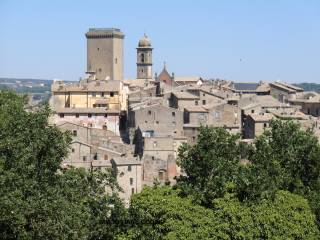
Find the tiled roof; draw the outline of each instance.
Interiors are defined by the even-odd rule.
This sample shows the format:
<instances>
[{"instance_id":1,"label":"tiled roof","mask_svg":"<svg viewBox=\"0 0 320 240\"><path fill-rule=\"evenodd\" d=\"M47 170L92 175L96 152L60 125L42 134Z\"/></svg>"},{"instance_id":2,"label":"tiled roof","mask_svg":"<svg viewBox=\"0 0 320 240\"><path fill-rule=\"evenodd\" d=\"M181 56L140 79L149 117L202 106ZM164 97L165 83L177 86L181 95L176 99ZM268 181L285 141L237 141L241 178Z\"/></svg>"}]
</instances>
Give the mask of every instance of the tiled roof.
<instances>
[{"instance_id":1,"label":"tiled roof","mask_svg":"<svg viewBox=\"0 0 320 240\"><path fill-rule=\"evenodd\" d=\"M262 113L260 114L256 113L252 113L254 114L249 114L250 117L256 122L265 122L270 121L273 117L273 115L269 113Z\"/></svg>"},{"instance_id":2,"label":"tiled roof","mask_svg":"<svg viewBox=\"0 0 320 240\"><path fill-rule=\"evenodd\" d=\"M131 165L140 165L142 164L140 160L139 162L136 158L132 157L114 157L116 158L112 158L111 161L112 162L116 165L119 166L124 165L122 166Z\"/></svg>"},{"instance_id":3,"label":"tiled roof","mask_svg":"<svg viewBox=\"0 0 320 240\"><path fill-rule=\"evenodd\" d=\"M201 106L187 106L189 107L185 107L185 111L186 110L189 112L199 112L203 113L204 112L208 112L208 110Z\"/></svg>"},{"instance_id":4,"label":"tiled roof","mask_svg":"<svg viewBox=\"0 0 320 240\"><path fill-rule=\"evenodd\" d=\"M234 85L234 89L237 90L252 90L250 91L256 90L259 85L259 83L245 83L240 82L232 84Z\"/></svg>"},{"instance_id":5,"label":"tiled roof","mask_svg":"<svg viewBox=\"0 0 320 240\"><path fill-rule=\"evenodd\" d=\"M174 92L173 95L174 95L179 99L200 99L199 97L188 92L184 92L186 91L182 92Z\"/></svg>"},{"instance_id":6,"label":"tiled roof","mask_svg":"<svg viewBox=\"0 0 320 240\"><path fill-rule=\"evenodd\" d=\"M119 113L119 110L115 110L103 108L62 108L58 109L53 110L58 113Z\"/></svg>"},{"instance_id":7,"label":"tiled roof","mask_svg":"<svg viewBox=\"0 0 320 240\"><path fill-rule=\"evenodd\" d=\"M52 85L52 91L55 92L100 92L111 92L109 91L117 92L120 90L120 86L121 82L119 81L114 80L104 81L93 80L93 81L79 83L67 84L60 84L62 85L56 84Z\"/></svg>"},{"instance_id":8,"label":"tiled roof","mask_svg":"<svg viewBox=\"0 0 320 240\"><path fill-rule=\"evenodd\" d=\"M199 82L197 81L201 80L201 78L197 76L179 76L181 77L176 77L175 76L174 81L179 82Z\"/></svg>"}]
</instances>

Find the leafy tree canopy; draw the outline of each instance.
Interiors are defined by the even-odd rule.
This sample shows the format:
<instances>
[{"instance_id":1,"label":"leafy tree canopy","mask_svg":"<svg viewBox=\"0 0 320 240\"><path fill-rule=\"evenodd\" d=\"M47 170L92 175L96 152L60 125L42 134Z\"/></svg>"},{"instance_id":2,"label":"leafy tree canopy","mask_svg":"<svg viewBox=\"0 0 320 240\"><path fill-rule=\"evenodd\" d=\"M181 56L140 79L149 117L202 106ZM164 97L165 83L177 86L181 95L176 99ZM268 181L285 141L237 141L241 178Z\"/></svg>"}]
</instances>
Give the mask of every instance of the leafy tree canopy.
<instances>
[{"instance_id":1,"label":"leafy tree canopy","mask_svg":"<svg viewBox=\"0 0 320 240\"><path fill-rule=\"evenodd\" d=\"M61 160L68 154L68 148L71 138L68 133L64 133L54 126L48 125L49 109L46 105L35 112L26 111L26 97L2 90L0 94L0 218L1 239L110 239L120 231L126 216L126 211L115 193L105 194L106 187L111 190L118 188L111 172L87 172L83 169L74 169L64 170L60 169Z\"/></svg>"},{"instance_id":2,"label":"leafy tree canopy","mask_svg":"<svg viewBox=\"0 0 320 240\"><path fill-rule=\"evenodd\" d=\"M274 200L264 200L257 204L248 204L241 202L232 194L227 194L222 198L218 198L213 201L213 205L210 209L193 203L192 199L188 198L181 198L178 192L168 187L158 187L156 188L145 188L140 194L134 195L131 204L130 211L133 225L130 229L127 234L123 234L119 239L317 239L319 233L315 222L315 218L306 200L300 196L284 191L277 192Z\"/></svg>"}]
</instances>

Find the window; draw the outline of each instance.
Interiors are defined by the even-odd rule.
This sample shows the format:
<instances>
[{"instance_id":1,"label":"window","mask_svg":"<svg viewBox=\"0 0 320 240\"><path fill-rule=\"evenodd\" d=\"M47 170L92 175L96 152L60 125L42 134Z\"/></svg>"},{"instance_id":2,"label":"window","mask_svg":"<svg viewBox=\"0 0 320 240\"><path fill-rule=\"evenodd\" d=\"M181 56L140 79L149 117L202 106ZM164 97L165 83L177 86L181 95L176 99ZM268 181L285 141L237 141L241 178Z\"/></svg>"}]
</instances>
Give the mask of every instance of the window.
<instances>
[{"instance_id":1,"label":"window","mask_svg":"<svg viewBox=\"0 0 320 240\"><path fill-rule=\"evenodd\" d=\"M132 168L132 166L130 164L128 167L128 172L131 172Z\"/></svg>"},{"instance_id":2,"label":"window","mask_svg":"<svg viewBox=\"0 0 320 240\"><path fill-rule=\"evenodd\" d=\"M198 101L196 99L195 103L196 107L198 105Z\"/></svg>"},{"instance_id":3,"label":"window","mask_svg":"<svg viewBox=\"0 0 320 240\"><path fill-rule=\"evenodd\" d=\"M213 118L216 119L220 119L220 112L216 111L214 112L213 113Z\"/></svg>"},{"instance_id":4,"label":"window","mask_svg":"<svg viewBox=\"0 0 320 240\"><path fill-rule=\"evenodd\" d=\"M267 126L267 123L264 123L264 128L268 127Z\"/></svg>"},{"instance_id":5,"label":"window","mask_svg":"<svg viewBox=\"0 0 320 240\"><path fill-rule=\"evenodd\" d=\"M195 136L192 137L192 142L195 142Z\"/></svg>"},{"instance_id":6,"label":"window","mask_svg":"<svg viewBox=\"0 0 320 240\"><path fill-rule=\"evenodd\" d=\"M99 154L95 153L93 158L94 160L98 160L98 155Z\"/></svg>"},{"instance_id":7,"label":"window","mask_svg":"<svg viewBox=\"0 0 320 240\"><path fill-rule=\"evenodd\" d=\"M156 157L152 156L152 160L156 159L154 158Z\"/></svg>"},{"instance_id":8,"label":"window","mask_svg":"<svg viewBox=\"0 0 320 240\"><path fill-rule=\"evenodd\" d=\"M64 113L61 113L59 114L60 118L64 118Z\"/></svg>"},{"instance_id":9,"label":"window","mask_svg":"<svg viewBox=\"0 0 320 240\"><path fill-rule=\"evenodd\" d=\"M108 155L104 155L104 160L108 160Z\"/></svg>"},{"instance_id":10,"label":"window","mask_svg":"<svg viewBox=\"0 0 320 240\"><path fill-rule=\"evenodd\" d=\"M92 114L90 112L88 115L88 118L91 118L92 116Z\"/></svg>"},{"instance_id":11,"label":"window","mask_svg":"<svg viewBox=\"0 0 320 240\"><path fill-rule=\"evenodd\" d=\"M154 147L158 146L157 145L157 141L154 141L153 144Z\"/></svg>"},{"instance_id":12,"label":"window","mask_svg":"<svg viewBox=\"0 0 320 240\"><path fill-rule=\"evenodd\" d=\"M76 118L79 118L79 113L76 113Z\"/></svg>"},{"instance_id":13,"label":"window","mask_svg":"<svg viewBox=\"0 0 320 240\"><path fill-rule=\"evenodd\" d=\"M133 178L130 178L130 185L133 185Z\"/></svg>"},{"instance_id":14,"label":"window","mask_svg":"<svg viewBox=\"0 0 320 240\"><path fill-rule=\"evenodd\" d=\"M101 97L104 97L104 92L101 92Z\"/></svg>"},{"instance_id":15,"label":"window","mask_svg":"<svg viewBox=\"0 0 320 240\"><path fill-rule=\"evenodd\" d=\"M86 161L86 156L83 156L83 161Z\"/></svg>"},{"instance_id":16,"label":"window","mask_svg":"<svg viewBox=\"0 0 320 240\"><path fill-rule=\"evenodd\" d=\"M117 58L115 58L115 62L117 65Z\"/></svg>"},{"instance_id":17,"label":"window","mask_svg":"<svg viewBox=\"0 0 320 240\"><path fill-rule=\"evenodd\" d=\"M203 96L205 96L205 93L203 93Z\"/></svg>"},{"instance_id":18,"label":"window","mask_svg":"<svg viewBox=\"0 0 320 240\"><path fill-rule=\"evenodd\" d=\"M104 117L107 118L108 116L107 112L106 114L105 112Z\"/></svg>"},{"instance_id":19,"label":"window","mask_svg":"<svg viewBox=\"0 0 320 240\"><path fill-rule=\"evenodd\" d=\"M175 112L172 112L172 116L175 117Z\"/></svg>"},{"instance_id":20,"label":"window","mask_svg":"<svg viewBox=\"0 0 320 240\"><path fill-rule=\"evenodd\" d=\"M159 180L164 180L164 171L159 171L158 176L159 176Z\"/></svg>"},{"instance_id":21,"label":"window","mask_svg":"<svg viewBox=\"0 0 320 240\"><path fill-rule=\"evenodd\" d=\"M202 104L205 105L206 105L206 100L202 100Z\"/></svg>"},{"instance_id":22,"label":"window","mask_svg":"<svg viewBox=\"0 0 320 240\"><path fill-rule=\"evenodd\" d=\"M254 113L254 110L252 108L251 113Z\"/></svg>"},{"instance_id":23,"label":"window","mask_svg":"<svg viewBox=\"0 0 320 240\"><path fill-rule=\"evenodd\" d=\"M133 187L131 190L132 194L134 194L135 193L135 189Z\"/></svg>"},{"instance_id":24,"label":"window","mask_svg":"<svg viewBox=\"0 0 320 240\"><path fill-rule=\"evenodd\" d=\"M159 124L159 121L156 121L156 124Z\"/></svg>"},{"instance_id":25,"label":"window","mask_svg":"<svg viewBox=\"0 0 320 240\"><path fill-rule=\"evenodd\" d=\"M77 136L77 130L73 130L73 136Z\"/></svg>"},{"instance_id":26,"label":"window","mask_svg":"<svg viewBox=\"0 0 320 240\"><path fill-rule=\"evenodd\" d=\"M149 115L153 114L152 113L149 109L148 114Z\"/></svg>"},{"instance_id":27,"label":"window","mask_svg":"<svg viewBox=\"0 0 320 240\"><path fill-rule=\"evenodd\" d=\"M97 48L97 52L98 51L101 49Z\"/></svg>"},{"instance_id":28,"label":"window","mask_svg":"<svg viewBox=\"0 0 320 240\"><path fill-rule=\"evenodd\" d=\"M110 92L110 97L114 97L114 92Z\"/></svg>"},{"instance_id":29,"label":"window","mask_svg":"<svg viewBox=\"0 0 320 240\"><path fill-rule=\"evenodd\" d=\"M94 92L92 92L92 97L96 97L96 93Z\"/></svg>"},{"instance_id":30,"label":"window","mask_svg":"<svg viewBox=\"0 0 320 240\"><path fill-rule=\"evenodd\" d=\"M72 147L72 153L76 152L75 151L74 147L73 149Z\"/></svg>"},{"instance_id":31,"label":"window","mask_svg":"<svg viewBox=\"0 0 320 240\"><path fill-rule=\"evenodd\" d=\"M145 57L143 53L141 53L140 57L141 55L140 59L143 64L145 60Z\"/></svg>"}]
</instances>

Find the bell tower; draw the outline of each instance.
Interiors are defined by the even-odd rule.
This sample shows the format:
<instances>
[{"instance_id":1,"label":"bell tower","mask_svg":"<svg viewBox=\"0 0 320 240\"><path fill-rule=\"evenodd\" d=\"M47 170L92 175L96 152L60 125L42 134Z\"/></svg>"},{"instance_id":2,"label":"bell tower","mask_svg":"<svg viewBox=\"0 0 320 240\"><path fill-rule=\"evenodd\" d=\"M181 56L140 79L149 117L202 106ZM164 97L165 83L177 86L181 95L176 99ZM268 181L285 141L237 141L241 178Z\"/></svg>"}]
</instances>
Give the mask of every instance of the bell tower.
<instances>
[{"instance_id":1,"label":"bell tower","mask_svg":"<svg viewBox=\"0 0 320 240\"><path fill-rule=\"evenodd\" d=\"M137 79L152 79L152 51L151 42L149 38L145 35L139 40L139 41L137 49Z\"/></svg>"}]
</instances>

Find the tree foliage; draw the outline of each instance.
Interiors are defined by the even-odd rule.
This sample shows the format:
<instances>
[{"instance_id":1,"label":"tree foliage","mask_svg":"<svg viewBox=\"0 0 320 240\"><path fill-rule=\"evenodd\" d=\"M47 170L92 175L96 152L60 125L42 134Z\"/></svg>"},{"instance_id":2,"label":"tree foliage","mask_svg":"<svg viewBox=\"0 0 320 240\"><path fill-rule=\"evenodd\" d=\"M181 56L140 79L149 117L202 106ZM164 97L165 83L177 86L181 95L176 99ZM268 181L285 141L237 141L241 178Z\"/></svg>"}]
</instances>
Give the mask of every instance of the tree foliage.
<instances>
[{"instance_id":1,"label":"tree foliage","mask_svg":"<svg viewBox=\"0 0 320 240\"><path fill-rule=\"evenodd\" d=\"M311 211L307 201L301 197L284 191L277 192L274 200L266 199L258 204L249 204L241 202L232 194L227 194L223 197L214 200L210 209L193 203L192 199L180 197L178 192L168 187L158 187L156 188L145 188L141 194L134 195L131 203L130 212L133 219L133 225L126 235L122 235L120 239L317 239L319 233L315 222L315 218Z\"/></svg>"},{"instance_id":2,"label":"tree foliage","mask_svg":"<svg viewBox=\"0 0 320 240\"><path fill-rule=\"evenodd\" d=\"M64 133L55 127L48 124L48 118L51 113L47 105L36 112L27 111L25 107L26 97L10 92L2 91L0 95L0 218L1 239L110 239L121 230L126 212L116 193L106 194L104 189L116 189L117 185L113 176L110 172L87 172L83 169L76 169L64 170L60 169L61 162L68 152L68 147L71 139L68 133Z\"/></svg>"},{"instance_id":3,"label":"tree foliage","mask_svg":"<svg viewBox=\"0 0 320 240\"><path fill-rule=\"evenodd\" d=\"M246 151L248 151L247 146L239 143L240 136L232 134L222 128L201 127L197 144L193 146L185 144L179 149L178 162L187 175L179 179L179 188L184 190L186 195L194 195L196 200L207 206L211 204L212 199L224 196L225 193L234 189L237 183L237 179L240 166L240 161Z\"/></svg>"}]
</instances>

